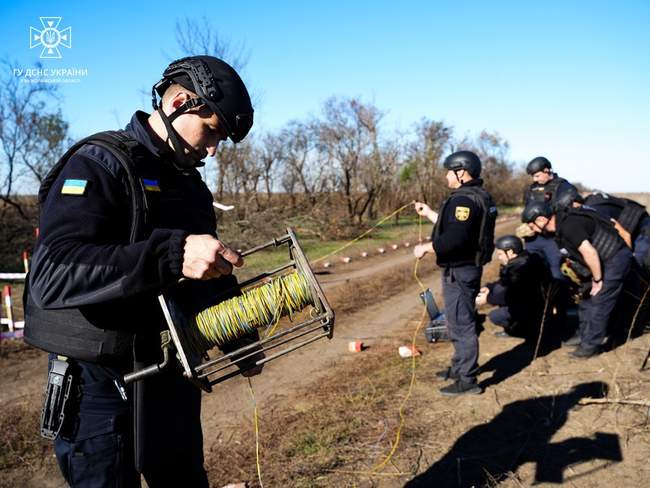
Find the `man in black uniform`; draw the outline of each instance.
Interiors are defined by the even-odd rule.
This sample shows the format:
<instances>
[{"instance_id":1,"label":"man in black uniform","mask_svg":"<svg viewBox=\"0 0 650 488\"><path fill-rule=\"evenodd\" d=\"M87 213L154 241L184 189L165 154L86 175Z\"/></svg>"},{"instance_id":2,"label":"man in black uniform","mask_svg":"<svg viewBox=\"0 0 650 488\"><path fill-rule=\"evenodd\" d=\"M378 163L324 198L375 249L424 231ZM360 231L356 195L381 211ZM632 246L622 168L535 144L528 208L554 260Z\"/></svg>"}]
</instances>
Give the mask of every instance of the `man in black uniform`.
<instances>
[{"instance_id":1,"label":"man in black uniform","mask_svg":"<svg viewBox=\"0 0 650 488\"><path fill-rule=\"evenodd\" d=\"M560 177L552 171L552 165L547 158L540 156L531 160L525 169L534 181L524 192L524 207L533 202L551 202L555 194L573 186L565 179ZM558 247L553 239L544 235L535 233L531 235L520 235L525 241L525 247L528 252L539 254L546 259L554 279L561 282L565 280L560 270L560 255Z\"/></svg>"},{"instance_id":2,"label":"man in black uniform","mask_svg":"<svg viewBox=\"0 0 650 488\"><path fill-rule=\"evenodd\" d=\"M153 89L154 113L136 112L124 131L97 134L72 147L47 177L40 190L40 232L25 293L26 316L25 341L52 353L47 388L71 384L68 402L48 397L48 422L41 432L55 440L55 453L66 481L74 487L140 486L140 471L151 488L163 486L207 487L200 420L201 392L172 367L155 376L125 388L122 375L142 366L162 363L160 332L166 328L156 296L173 285L177 296L184 297L189 310L200 310L237 285L231 267L243 264L240 256L217 239L213 198L196 168L204 157L214 155L220 140L242 141L252 126L253 111L246 87L233 68L215 57L197 56L173 62ZM64 415L62 423L50 421Z\"/></svg>"},{"instance_id":3,"label":"man in black uniform","mask_svg":"<svg viewBox=\"0 0 650 488\"><path fill-rule=\"evenodd\" d=\"M619 235L612 222L604 218L592 209L584 208L563 207L561 203L564 199L559 194L556 201L560 204L555 208L545 202L533 202L526 207L522 215L522 221L530 226L536 233L549 232L554 233L566 261L564 265L570 267L583 278L588 290L579 305L579 331L580 345L571 353L574 357L587 358L599 353L607 333L608 323L631 265L632 256L630 250Z\"/></svg>"},{"instance_id":4,"label":"man in black uniform","mask_svg":"<svg viewBox=\"0 0 650 488\"><path fill-rule=\"evenodd\" d=\"M451 379L455 382L439 390L445 395L478 394L482 392L476 381L478 366L478 341L475 308L475 299L479 291L483 265L490 261L494 247L494 229L497 213L496 204L482 185L481 174L481 160L471 151L458 151L445 158L444 166L447 170L446 178L448 187L452 189L450 197L444 201L439 212L435 212L426 204L419 202L414 203L417 213L428 218L435 224L431 242L417 245L414 249L414 256L419 259L429 252L436 252L438 266L444 267L442 283L443 295L449 335L454 347L451 367L436 374L443 379Z\"/></svg>"},{"instance_id":5,"label":"man in black uniform","mask_svg":"<svg viewBox=\"0 0 650 488\"><path fill-rule=\"evenodd\" d=\"M487 315L495 325L503 327L503 331L496 332L497 337L505 337L514 336L528 338L537 337L538 330L550 284L550 273L547 266L542 257L536 254L525 251L521 239L513 235L505 235L496 240L495 244L497 258L501 264L498 281L490 283L481 289L476 301L477 306L488 304L499 306Z\"/></svg>"}]
</instances>

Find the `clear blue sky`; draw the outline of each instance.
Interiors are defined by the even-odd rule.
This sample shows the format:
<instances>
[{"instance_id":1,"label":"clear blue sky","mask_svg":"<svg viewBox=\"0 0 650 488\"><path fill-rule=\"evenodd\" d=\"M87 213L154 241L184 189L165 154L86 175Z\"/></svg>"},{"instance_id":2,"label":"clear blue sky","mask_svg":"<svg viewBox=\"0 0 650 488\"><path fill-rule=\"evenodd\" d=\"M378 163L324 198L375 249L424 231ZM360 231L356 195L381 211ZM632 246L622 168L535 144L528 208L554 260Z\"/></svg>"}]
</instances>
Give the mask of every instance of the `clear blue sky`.
<instances>
[{"instance_id":1,"label":"clear blue sky","mask_svg":"<svg viewBox=\"0 0 650 488\"><path fill-rule=\"evenodd\" d=\"M564 177L609 191L650 191L650 1L548 1L544 2L418 1L317 2L297 1L200 1L164 2L115 0L110 2L39 1L0 6L4 25L1 52L25 68L38 60L40 49L28 49L29 26L39 27L39 16L63 16L60 28L72 27L72 49L62 48L63 59L44 62L45 67L87 67L90 75L80 83L63 87L64 112L75 138L127 122L133 109L149 108L149 98L140 93L158 80L164 66L178 53L173 29L177 18L208 16L219 33L236 42L245 42L251 57L243 76L261 101L256 108L256 130L274 129L290 120L317 113L323 101L331 95L359 96L387 112L385 128L406 130L423 116L447 122L460 134L474 134L483 129L496 130L511 143L511 156L520 162L545 154Z\"/></svg>"}]
</instances>

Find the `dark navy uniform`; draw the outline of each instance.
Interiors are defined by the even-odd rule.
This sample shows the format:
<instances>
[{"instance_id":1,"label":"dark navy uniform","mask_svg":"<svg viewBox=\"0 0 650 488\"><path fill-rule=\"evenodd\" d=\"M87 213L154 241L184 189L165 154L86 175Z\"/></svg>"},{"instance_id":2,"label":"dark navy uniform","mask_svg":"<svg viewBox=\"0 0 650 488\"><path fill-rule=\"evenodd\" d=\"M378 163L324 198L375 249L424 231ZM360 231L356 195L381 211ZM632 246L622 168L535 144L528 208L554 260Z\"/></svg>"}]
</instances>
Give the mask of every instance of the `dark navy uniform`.
<instances>
[{"instance_id":1,"label":"dark navy uniform","mask_svg":"<svg viewBox=\"0 0 650 488\"><path fill-rule=\"evenodd\" d=\"M563 254L585 264L578 248L586 239L594 246L600 257L603 285L599 293L594 296L587 296L579 303L579 333L582 348L591 352L599 350L607 333L608 325L632 261L632 254L609 221L601 217L592 209L584 208L578 209L570 209L557 214L556 235Z\"/></svg>"},{"instance_id":2,"label":"dark navy uniform","mask_svg":"<svg viewBox=\"0 0 650 488\"><path fill-rule=\"evenodd\" d=\"M560 270L560 266L561 256L557 244L552 237L538 234L524 239L526 250L532 253L537 253L545 259L548 265L554 279L563 282L565 279ZM543 185L536 183L531 184L526 190L524 194L524 207L531 202L551 202L554 196L572 186L566 179L560 177L555 173L553 173L553 179Z\"/></svg>"},{"instance_id":3,"label":"dark navy uniform","mask_svg":"<svg viewBox=\"0 0 650 488\"><path fill-rule=\"evenodd\" d=\"M98 350L94 362L76 359L69 360L76 382L74 405L66 415L74 421L67 423L55 443L55 452L65 478L72 486L139 486L139 469L150 486L209 486L203 466L203 449L200 416L201 392L173 368L127 389L127 398L123 399L114 381L137 366L161 363L160 334L165 324L157 300L157 294L181 278L184 240L188 234L209 234L216 237L216 220L212 204L213 198L196 169L180 170L172 164L173 152L149 130L146 112L136 112L124 133L136 141L145 156L138 160L136 170L145 190L147 209L141 237L130 243L131 222L130 187L123 169L110 151L92 144L84 145L69 159L56 179L41 207L40 236L33 258L26 301L26 340L48 350L47 328L35 317L50 310L74 309L99 330L114 331L126 344L122 351L103 358ZM198 310L214 302L214 297L233 285L233 277L201 282L189 280L176 286L188 301L187 308ZM50 327L71 328L75 325L51 321Z\"/></svg>"},{"instance_id":4,"label":"dark navy uniform","mask_svg":"<svg viewBox=\"0 0 650 488\"><path fill-rule=\"evenodd\" d=\"M523 251L505 265L501 266L498 281L486 285L490 292L487 296L487 303L500 307L488 313L490 320L496 325L502 326L509 335L525 337L535 337L543 311L545 299L544 289L550 285L550 272L542 257L537 254Z\"/></svg>"},{"instance_id":5,"label":"dark navy uniform","mask_svg":"<svg viewBox=\"0 0 650 488\"><path fill-rule=\"evenodd\" d=\"M442 288L449 334L454 347L454 353L449 377L457 377L465 383L476 383L478 364L478 341L475 308L475 300L480 288L483 263L477 261L477 255L481 253L481 226L484 216L484 209L466 192L482 190L482 179L473 179L452 192L450 197L442 204L437 222L432 235L432 242L437 258L438 265L443 269ZM489 239L493 241L493 227Z\"/></svg>"}]
</instances>

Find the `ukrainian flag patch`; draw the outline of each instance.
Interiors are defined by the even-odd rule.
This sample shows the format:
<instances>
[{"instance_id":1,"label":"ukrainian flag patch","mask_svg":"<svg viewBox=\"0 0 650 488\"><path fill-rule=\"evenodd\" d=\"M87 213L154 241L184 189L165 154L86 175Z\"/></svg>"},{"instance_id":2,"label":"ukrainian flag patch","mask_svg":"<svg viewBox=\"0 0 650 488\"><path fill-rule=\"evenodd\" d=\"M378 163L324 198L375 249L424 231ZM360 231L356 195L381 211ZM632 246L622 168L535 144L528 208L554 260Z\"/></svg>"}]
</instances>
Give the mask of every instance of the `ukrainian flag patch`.
<instances>
[{"instance_id":1,"label":"ukrainian flag patch","mask_svg":"<svg viewBox=\"0 0 650 488\"><path fill-rule=\"evenodd\" d=\"M155 192L159 192L161 191L158 180L151 179L147 179L143 178L142 180L145 190Z\"/></svg>"},{"instance_id":2,"label":"ukrainian flag patch","mask_svg":"<svg viewBox=\"0 0 650 488\"><path fill-rule=\"evenodd\" d=\"M82 195L85 193L86 187L88 181L79 179L66 179L61 190L61 194L68 195Z\"/></svg>"}]
</instances>

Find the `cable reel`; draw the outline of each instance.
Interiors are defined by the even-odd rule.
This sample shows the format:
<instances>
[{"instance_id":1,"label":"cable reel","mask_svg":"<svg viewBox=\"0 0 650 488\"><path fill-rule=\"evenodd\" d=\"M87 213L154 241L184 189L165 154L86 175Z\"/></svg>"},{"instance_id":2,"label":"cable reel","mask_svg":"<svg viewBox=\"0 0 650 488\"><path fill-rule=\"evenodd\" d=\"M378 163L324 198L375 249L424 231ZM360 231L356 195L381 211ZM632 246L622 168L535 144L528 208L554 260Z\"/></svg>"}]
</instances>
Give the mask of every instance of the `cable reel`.
<instances>
[{"instance_id":1,"label":"cable reel","mask_svg":"<svg viewBox=\"0 0 650 488\"><path fill-rule=\"evenodd\" d=\"M185 377L207 392L212 391L212 386L247 370L261 365L323 338L332 339L335 315L326 298L292 229L288 227L286 235L241 253L243 257L265 250L284 247L288 252L288 262L274 269L264 272L237 285L241 294L210 307L193 316L187 316L174 298L173 290L161 294L158 298L168 329L161 334L162 342L163 362L125 375L123 380L127 384L156 374L168 366L172 348ZM260 339L230 352L212 357L210 353L214 346L221 346L250 332L256 328L260 333ZM288 316L291 321L287 324L279 320Z\"/></svg>"}]
</instances>

